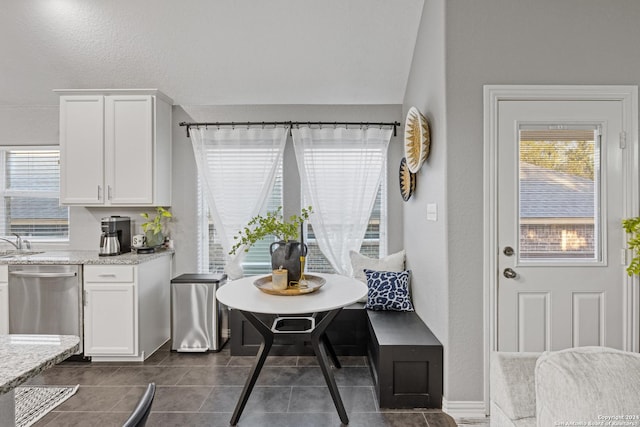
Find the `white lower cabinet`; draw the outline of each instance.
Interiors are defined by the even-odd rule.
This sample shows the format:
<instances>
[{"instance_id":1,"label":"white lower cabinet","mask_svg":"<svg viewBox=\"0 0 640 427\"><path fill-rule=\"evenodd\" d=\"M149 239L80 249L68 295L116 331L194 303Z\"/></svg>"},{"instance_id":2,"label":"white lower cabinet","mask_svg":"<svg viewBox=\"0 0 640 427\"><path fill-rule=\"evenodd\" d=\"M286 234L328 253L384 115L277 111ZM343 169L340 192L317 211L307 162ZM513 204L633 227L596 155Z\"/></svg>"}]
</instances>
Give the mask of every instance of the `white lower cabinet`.
<instances>
[{"instance_id":1,"label":"white lower cabinet","mask_svg":"<svg viewBox=\"0 0 640 427\"><path fill-rule=\"evenodd\" d=\"M84 288L85 294L85 308L84 313L85 331L84 352L86 356L103 355L124 355L134 356L137 351L135 339L135 326L134 283L98 283L86 282Z\"/></svg>"},{"instance_id":2,"label":"white lower cabinet","mask_svg":"<svg viewBox=\"0 0 640 427\"><path fill-rule=\"evenodd\" d=\"M9 315L8 311L9 307L8 296L8 265L0 265L0 334L9 334Z\"/></svg>"},{"instance_id":3,"label":"white lower cabinet","mask_svg":"<svg viewBox=\"0 0 640 427\"><path fill-rule=\"evenodd\" d=\"M170 286L170 256L164 256L150 261L135 265L88 265L84 267L84 356L91 356L93 361L142 361L170 339L170 308L169 304Z\"/></svg>"}]
</instances>

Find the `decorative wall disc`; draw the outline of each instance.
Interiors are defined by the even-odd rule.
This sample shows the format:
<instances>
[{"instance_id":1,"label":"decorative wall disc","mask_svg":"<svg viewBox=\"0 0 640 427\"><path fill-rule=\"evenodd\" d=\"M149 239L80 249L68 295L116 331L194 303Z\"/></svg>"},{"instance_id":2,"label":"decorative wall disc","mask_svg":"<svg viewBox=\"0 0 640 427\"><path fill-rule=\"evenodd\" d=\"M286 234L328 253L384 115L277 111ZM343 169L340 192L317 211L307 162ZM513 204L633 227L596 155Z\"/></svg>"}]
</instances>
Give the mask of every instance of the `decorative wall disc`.
<instances>
[{"instance_id":1,"label":"decorative wall disc","mask_svg":"<svg viewBox=\"0 0 640 427\"><path fill-rule=\"evenodd\" d=\"M402 158L400 163L399 174L399 179L400 189L401 195L404 201L408 201L411 196L415 190L416 182L416 176L414 173L410 172L407 163L406 158Z\"/></svg>"},{"instance_id":2,"label":"decorative wall disc","mask_svg":"<svg viewBox=\"0 0 640 427\"><path fill-rule=\"evenodd\" d=\"M430 131L428 123L424 115L415 107L411 107L407 114L405 122L405 137L404 148L407 164L410 172L417 173L420 168L429 155L430 145Z\"/></svg>"}]
</instances>

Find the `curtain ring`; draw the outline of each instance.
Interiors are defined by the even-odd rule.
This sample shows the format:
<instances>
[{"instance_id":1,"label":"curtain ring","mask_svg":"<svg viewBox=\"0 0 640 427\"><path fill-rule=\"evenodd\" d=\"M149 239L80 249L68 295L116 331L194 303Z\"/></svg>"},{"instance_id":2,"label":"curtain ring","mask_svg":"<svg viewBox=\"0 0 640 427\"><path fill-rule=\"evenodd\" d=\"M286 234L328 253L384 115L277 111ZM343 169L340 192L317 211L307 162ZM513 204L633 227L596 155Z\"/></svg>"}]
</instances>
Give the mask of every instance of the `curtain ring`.
<instances>
[{"instance_id":1,"label":"curtain ring","mask_svg":"<svg viewBox=\"0 0 640 427\"><path fill-rule=\"evenodd\" d=\"M232 131L233 130L235 130L235 122L231 122Z\"/></svg>"},{"instance_id":2,"label":"curtain ring","mask_svg":"<svg viewBox=\"0 0 640 427\"><path fill-rule=\"evenodd\" d=\"M265 122L263 120L262 124L262 128L263 130L265 126Z\"/></svg>"}]
</instances>

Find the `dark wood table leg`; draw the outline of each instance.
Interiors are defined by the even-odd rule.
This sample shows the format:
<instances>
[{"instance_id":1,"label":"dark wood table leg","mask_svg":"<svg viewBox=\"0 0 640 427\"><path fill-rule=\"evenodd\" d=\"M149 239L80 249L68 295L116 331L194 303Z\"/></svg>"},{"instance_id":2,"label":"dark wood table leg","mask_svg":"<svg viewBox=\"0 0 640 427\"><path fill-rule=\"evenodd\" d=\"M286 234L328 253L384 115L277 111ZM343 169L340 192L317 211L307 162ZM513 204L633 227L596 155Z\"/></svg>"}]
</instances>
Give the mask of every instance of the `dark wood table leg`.
<instances>
[{"instance_id":1,"label":"dark wood table leg","mask_svg":"<svg viewBox=\"0 0 640 427\"><path fill-rule=\"evenodd\" d=\"M334 365L337 369L341 369L341 364L336 354L334 349L325 332L325 334L322 335L321 340L323 342L326 349Z\"/></svg>"},{"instance_id":2,"label":"dark wood table leg","mask_svg":"<svg viewBox=\"0 0 640 427\"><path fill-rule=\"evenodd\" d=\"M244 317L253 325L263 338L263 341L258 351L257 356L241 394L240 398L233 413L230 423L233 426L237 425L239 419L245 407L251 393L254 387L274 341L274 335L272 331L252 313L239 310Z\"/></svg>"},{"instance_id":3,"label":"dark wood table leg","mask_svg":"<svg viewBox=\"0 0 640 427\"><path fill-rule=\"evenodd\" d=\"M330 357L334 365L337 369L341 369L341 364L337 356L333 347L330 342L326 333L324 333L321 338L322 342L323 342ZM322 316L318 317L319 313L314 313L312 317L316 318L318 322L324 317Z\"/></svg>"},{"instance_id":4,"label":"dark wood table leg","mask_svg":"<svg viewBox=\"0 0 640 427\"><path fill-rule=\"evenodd\" d=\"M345 409L336 383L327 358L326 344L327 340L325 334L326 329L329 325L342 309L341 308L330 311L326 314L319 323L316 324L316 328L311 333L311 343L328 387L333 401L343 425L349 424L349 420ZM335 357L335 352L331 350Z\"/></svg>"}]
</instances>

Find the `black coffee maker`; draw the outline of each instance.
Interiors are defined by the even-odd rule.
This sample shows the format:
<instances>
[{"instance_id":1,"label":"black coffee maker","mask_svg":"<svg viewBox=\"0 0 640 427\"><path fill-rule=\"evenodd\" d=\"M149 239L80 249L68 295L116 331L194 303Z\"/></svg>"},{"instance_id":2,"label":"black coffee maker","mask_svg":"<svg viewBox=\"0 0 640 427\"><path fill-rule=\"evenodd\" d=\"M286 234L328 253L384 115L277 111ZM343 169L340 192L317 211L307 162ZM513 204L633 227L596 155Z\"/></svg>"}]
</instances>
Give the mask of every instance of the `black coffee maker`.
<instances>
[{"instance_id":1,"label":"black coffee maker","mask_svg":"<svg viewBox=\"0 0 640 427\"><path fill-rule=\"evenodd\" d=\"M108 217L102 218L101 223L101 227L102 233L100 239L100 243L99 256L112 256L130 252L131 248L130 217L112 216Z\"/></svg>"}]
</instances>

